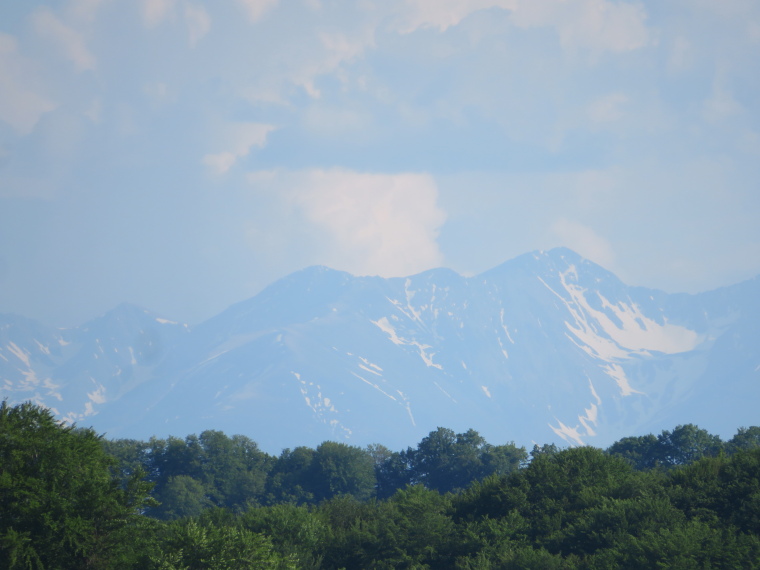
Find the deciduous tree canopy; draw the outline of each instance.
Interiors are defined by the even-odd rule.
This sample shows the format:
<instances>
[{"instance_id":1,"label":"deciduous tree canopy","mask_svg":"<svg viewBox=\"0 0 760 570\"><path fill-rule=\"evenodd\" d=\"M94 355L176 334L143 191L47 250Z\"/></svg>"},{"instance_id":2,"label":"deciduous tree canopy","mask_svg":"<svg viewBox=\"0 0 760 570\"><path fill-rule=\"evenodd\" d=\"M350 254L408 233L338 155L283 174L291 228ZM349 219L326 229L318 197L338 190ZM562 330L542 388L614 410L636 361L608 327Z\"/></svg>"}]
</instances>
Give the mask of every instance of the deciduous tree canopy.
<instances>
[{"instance_id":1,"label":"deciduous tree canopy","mask_svg":"<svg viewBox=\"0 0 760 570\"><path fill-rule=\"evenodd\" d=\"M760 441L758 427L743 428L727 443L690 423L655 435L624 438L606 450L587 447L560 449L553 445L534 446L529 462L525 450L511 444L492 446L473 430L458 434L443 427L431 432L417 447L394 453L378 444L367 450L335 442L283 451L279 458L266 455L248 438L211 431L183 438L107 442L92 431L59 424L48 411L28 403L13 407L0 405L0 561L4 568L30 570L69 568L168 570L407 568L459 569L760 568ZM148 495L154 482L159 505Z\"/></svg>"}]
</instances>

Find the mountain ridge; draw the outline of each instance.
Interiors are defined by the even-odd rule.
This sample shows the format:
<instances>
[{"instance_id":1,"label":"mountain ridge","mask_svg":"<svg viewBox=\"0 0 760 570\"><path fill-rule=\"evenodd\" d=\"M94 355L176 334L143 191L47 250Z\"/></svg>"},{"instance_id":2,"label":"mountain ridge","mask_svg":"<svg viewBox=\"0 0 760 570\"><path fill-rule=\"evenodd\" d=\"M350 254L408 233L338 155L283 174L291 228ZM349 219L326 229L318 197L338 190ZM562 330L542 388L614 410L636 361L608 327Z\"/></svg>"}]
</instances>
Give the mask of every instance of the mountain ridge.
<instances>
[{"instance_id":1,"label":"mountain ridge","mask_svg":"<svg viewBox=\"0 0 760 570\"><path fill-rule=\"evenodd\" d=\"M760 278L699 294L670 294L654 289L628 286L606 269L565 248L526 253L470 278L445 268L436 268L403 278L361 277L316 265L281 278L255 296L235 304L193 328L177 323L126 303L77 328L54 329L28 319L12 333L7 315L0 315L0 375L4 396L14 401L31 398L67 420L90 424L113 437L145 437L216 429L245 434L273 449L334 439L359 444L410 445L439 425L462 431L474 427L492 441L547 442L605 444L640 430L655 431L680 423L701 423L717 432L733 433L739 422L756 423L750 403L759 393ZM741 387L742 395L731 396L731 385ZM721 379L722 374L733 369L737 378Z\"/></svg>"}]
</instances>

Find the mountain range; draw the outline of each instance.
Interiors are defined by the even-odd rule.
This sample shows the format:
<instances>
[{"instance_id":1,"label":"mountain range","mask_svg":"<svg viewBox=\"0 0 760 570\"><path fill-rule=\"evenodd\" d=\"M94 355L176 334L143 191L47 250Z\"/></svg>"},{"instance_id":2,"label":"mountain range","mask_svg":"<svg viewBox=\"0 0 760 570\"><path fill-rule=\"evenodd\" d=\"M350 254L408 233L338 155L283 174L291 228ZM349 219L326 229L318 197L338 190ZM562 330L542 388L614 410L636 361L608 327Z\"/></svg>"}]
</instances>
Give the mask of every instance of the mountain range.
<instances>
[{"instance_id":1,"label":"mountain range","mask_svg":"<svg viewBox=\"0 0 760 570\"><path fill-rule=\"evenodd\" d=\"M61 419L94 428L112 438L185 435L211 429L248 435L268 451L331 440L360 445L378 442L397 450L413 444L439 425L461 432L473 427L493 443L548 443L607 446L620 437L655 432L689 422L728 438L738 427L760 424L760 278L699 294L668 294L659 290L627 286L609 271L565 248L525 254L476 276L465 277L447 269L435 269L405 278L358 277L324 267L310 267L283 278L253 297L192 328L126 303L79 327L59 329L14 314L0 314L0 395L11 403L30 400L50 408Z\"/></svg>"}]
</instances>

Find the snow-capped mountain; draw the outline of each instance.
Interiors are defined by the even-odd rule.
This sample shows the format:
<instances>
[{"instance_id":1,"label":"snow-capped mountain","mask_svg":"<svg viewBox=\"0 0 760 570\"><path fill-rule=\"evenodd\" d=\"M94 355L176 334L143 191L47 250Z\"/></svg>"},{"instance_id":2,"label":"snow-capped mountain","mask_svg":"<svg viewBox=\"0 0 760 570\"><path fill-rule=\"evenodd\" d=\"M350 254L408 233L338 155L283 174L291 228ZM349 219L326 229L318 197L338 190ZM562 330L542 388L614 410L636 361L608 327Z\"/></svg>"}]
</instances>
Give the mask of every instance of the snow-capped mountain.
<instances>
[{"instance_id":1,"label":"snow-capped mountain","mask_svg":"<svg viewBox=\"0 0 760 570\"><path fill-rule=\"evenodd\" d=\"M687 421L728 437L740 426L757 424L760 396L760 279L698 295L672 294L623 284L611 273L565 248L521 256L469 279L441 268L405 278L356 277L323 267L310 267L278 281L255 297L235 305L192 330L127 304L77 329L57 330L17 316L0 316L0 371L3 395L13 402L30 399L51 407L60 417L94 427L112 437L182 436L208 429L247 434L270 451L332 439L360 445L378 441L396 450L415 443L438 425L462 431L472 427L496 444L508 441L606 445L623 436L667 429Z\"/></svg>"},{"instance_id":2,"label":"snow-capped mountain","mask_svg":"<svg viewBox=\"0 0 760 570\"><path fill-rule=\"evenodd\" d=\"M49 407L63 420L90 425L89 418L98 414L103 404L116 401L144 381L152 377L154 368L165 357L166 349L189 331L187 327L161 318L135 306L123 304L99 318L74 329L56 329L17 315L0 314L0 394L12 403L27 400Z\"/></svg>"}]
</instances>

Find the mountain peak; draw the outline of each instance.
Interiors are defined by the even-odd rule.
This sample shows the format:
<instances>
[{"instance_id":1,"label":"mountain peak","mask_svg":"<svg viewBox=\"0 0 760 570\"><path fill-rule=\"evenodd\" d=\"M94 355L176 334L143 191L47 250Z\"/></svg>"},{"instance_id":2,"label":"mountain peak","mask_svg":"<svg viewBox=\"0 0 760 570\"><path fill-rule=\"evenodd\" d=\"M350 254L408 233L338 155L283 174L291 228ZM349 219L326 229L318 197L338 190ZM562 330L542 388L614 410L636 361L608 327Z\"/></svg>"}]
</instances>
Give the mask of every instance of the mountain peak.
<instances>
[{"instance_id":1,"label":"mountain peak","mask_svg":"<svg viewBox=\"0 0 760 570\"><path fill-rule=\"evenodd\" d=\"M62 333L29 327L0 327L0 377L10 397L27 398L35 394L41 403L100 422L97 429L123 437L189 433L210 429L249 434L269 448L314 445L327 439L405 447L441 424L462 431L473 427L490 439L601 444L626 434L691 422L713 422L714 429L732 429L755 418L757 395L757 280L709 294L678 296L625 285L609 272L570 249L561 247L521 255L473 278L466 278L449 269L437 268L404 278L358 277L323 266L312 266L288 275L249 300L237 304L190 331L159 318L143 308L127 302L82 327ZM736 379L724 378L727 369Z\"/></svg>"}]
</instances>

